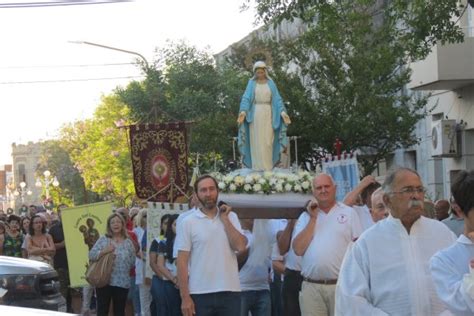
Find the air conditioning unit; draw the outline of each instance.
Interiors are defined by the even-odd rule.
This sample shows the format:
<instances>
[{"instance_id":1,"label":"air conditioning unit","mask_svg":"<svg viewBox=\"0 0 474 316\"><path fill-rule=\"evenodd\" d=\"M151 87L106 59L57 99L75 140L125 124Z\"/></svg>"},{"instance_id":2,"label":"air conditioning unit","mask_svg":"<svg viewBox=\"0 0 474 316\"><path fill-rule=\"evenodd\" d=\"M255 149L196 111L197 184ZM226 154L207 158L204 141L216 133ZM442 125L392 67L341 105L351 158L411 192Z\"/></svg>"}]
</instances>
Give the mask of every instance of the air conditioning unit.
<instances>
[{"instance_id":1,"label":"air conditioning unit","mask_svg":"<svg viewBox=\"0 0 474 316\"><path fill-rule=\"evenodd\" d=\"M450 157L459 156L457 142L456 120L438 120L432 122L432 156L439 157Z\"/></svg>"}]
</instances>

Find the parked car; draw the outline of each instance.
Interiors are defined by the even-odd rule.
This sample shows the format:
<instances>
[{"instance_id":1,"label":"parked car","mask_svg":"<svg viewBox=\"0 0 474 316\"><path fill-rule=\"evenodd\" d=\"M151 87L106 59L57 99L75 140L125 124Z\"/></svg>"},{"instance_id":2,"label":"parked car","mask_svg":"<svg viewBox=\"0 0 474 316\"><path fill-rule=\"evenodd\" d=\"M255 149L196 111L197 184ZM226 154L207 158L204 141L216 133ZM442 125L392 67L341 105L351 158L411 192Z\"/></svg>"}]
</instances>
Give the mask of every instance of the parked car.
<instances>
[{"instance_id":1,"label":"parked car","mask_svg":"<svg viewBox=\"0 0 474 316\"><path fill-rule=\"evenodd\" d=\"M32 260L4 256L0 256L0 304L41 309L46 310L64 312L66 311L66 301L59 291L60 285L57 272L48 264Z\"/></svg>"},{"instance_id":2,"label":"parked car","mask_svg":"<svg viewBox=\"0 0 474 316\"><path fill-rule=\"evenodd\" d=\"M27 308L22 307L10 306L0 305L0 314L4 315L25 316L39 316L43 315L48 316L69 316L74 315L68 313L58 312L46 310ZM73 314L76 315L78 314Z\"/></svg>"}]
</instances>

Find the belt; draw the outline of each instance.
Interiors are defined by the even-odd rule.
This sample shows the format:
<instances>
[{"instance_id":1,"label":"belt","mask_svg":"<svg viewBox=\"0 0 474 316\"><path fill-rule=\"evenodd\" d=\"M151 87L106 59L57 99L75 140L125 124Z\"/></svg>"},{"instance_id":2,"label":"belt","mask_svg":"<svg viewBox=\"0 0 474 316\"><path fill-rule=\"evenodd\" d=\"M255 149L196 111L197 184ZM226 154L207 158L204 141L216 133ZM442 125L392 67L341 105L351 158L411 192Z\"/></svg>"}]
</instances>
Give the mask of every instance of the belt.
<instances>
[{"instance_id":1,"label":"belt","mask_svg":"<svg viewBox=\"0 0 474 316\"><path fill-rule=\"evenodd\" d=\"M303 280L310 283L320 284L329 285L333 285L337 283L337 279L321 280L315 280L310 278L304 277Z\"/></svg>"},{"instance_id":2,"label":"belt","mask_svg":"<svg viewBox=\"0 0 474 316\"><path fill-rule=\"evenodd\" d=\"M301 273L301 271L289 269L290 268L286 268L284 272L284 275L298 275L298 277Z\"/></svg>"}]
</instances>

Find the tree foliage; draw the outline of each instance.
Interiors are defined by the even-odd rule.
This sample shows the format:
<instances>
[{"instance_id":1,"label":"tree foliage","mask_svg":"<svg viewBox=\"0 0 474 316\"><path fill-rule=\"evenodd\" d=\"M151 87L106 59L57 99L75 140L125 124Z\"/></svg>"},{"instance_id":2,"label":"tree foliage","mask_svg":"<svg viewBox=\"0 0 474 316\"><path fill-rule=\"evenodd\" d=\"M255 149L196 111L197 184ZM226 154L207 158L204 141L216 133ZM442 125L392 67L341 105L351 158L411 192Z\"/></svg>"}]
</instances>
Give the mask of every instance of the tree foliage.
<instances>
[{"instance_id":1,"label":"tree foliage","mask_svg":"<svg viewBox=\"0 0 474 316\"><path fill-rule=\"evenodd\" d=\"M411 72L407 65L409 61L426 57L433 45L438 42L456 42L462 40L462 33L451 17L460 15L461 10L456 1L445 0L435 1L405 1L401 0L387 1L364 0L344 1L297 1L279 2L260 0L256 5L261 19L268 22L278 23L285 19L299 18L307 26L307 31L295 40L282 44L287 61L297 65L298 72L305 82L305 93L299 93L301 104L295 105L296 117L302 122L295 131L310 143L302 152L304 159L313 160L314 149L333 152L333 144L336 138L342 139L344 150L361 150L364 173L371 173L381 159L396 149L413 145L418 141L414 134L415 125L424 115L425 98L406 90L406 85L410 80Z\"/></svg>"},{"instance_id":2,"label":"tree foliage","mask_svg":"<svg viewBox=\"0 0 474 316\"><path fill-rule=\"evenodd\" d=\"M129 146L125 129L117 128L117 122L127 120L130 116L130 109L115 95L103 97L101 104L97 108L92 118L67 125L61 131L61 146L67 150L75 167L81 174L88 189L97 193L104 198L114 200L119 204L124 205L132 199L134 194L134 189Z\"/></svg>"},{"instance_id":3,"label":"tree foliage","mask_svg":"<svg viewBox=\"0 0 474 316\"><path fill-rule=\"evenodd\" d=\"M53 176L56 176L60 185L57 187L49 186L50 190L49 191L55 206L63 203L69 205L79 205L94 202L98 200L98 195L86 189L84 182L80 173L74 165L67 150L61 146L61 142L58 140L49 140L42 143L42 150L38 166L36 172L38 177L42 177L42 175L45 170L49 170Z\"/></svg>"}]
</instances>

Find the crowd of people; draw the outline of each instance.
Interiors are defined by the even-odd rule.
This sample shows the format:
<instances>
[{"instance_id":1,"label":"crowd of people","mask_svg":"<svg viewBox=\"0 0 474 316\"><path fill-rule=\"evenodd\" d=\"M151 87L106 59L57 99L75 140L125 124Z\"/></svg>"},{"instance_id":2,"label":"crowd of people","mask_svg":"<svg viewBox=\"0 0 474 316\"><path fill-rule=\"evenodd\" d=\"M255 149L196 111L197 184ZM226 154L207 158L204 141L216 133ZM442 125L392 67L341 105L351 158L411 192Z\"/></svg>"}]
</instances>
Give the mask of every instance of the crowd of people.
<instances>
[{"instance_id":1,"label":"crowd of people","mask_svg":"<svg viewBox=\"0 0 474 316\"><path fill-rule=\"evenodd\" d=\"M336 201L336 184L329 174L320 174L313 179L313 199L308 202L298 219L265 220L239 219L230 206L219 200L218 184L213 177L206 175L196 180L189 211L179 214L167 214L161 217L160 235L147 245L147 209L120 207L107 218L106 232L86 236L89 247L89 259L94 260L108 252L116 254L109 284L101 288L83 287L82 314L108 315L111 305L114 315L125 315L128 308L135 315L234 315L238 316L321 315L433 315L450 312L454 315L472 315L474 311L474 276L469 273L474 267L474 171L464 171L452 185L452 197L448 200L437 200L430 208L425 198L425 189L418 174L410 169L403 168L391 173L381 185L371 176L365 177L356 188L341 201ZM0 251L2 255L27 258L51 264L59 272L61 291L67 300L68 311L72 312L68 267L61 216L66 205L60 205L55 212L32 206L23 215L0 214ZM152 279L145 278L147 261L153 273Z\"/></svg>"}]
</instances>

